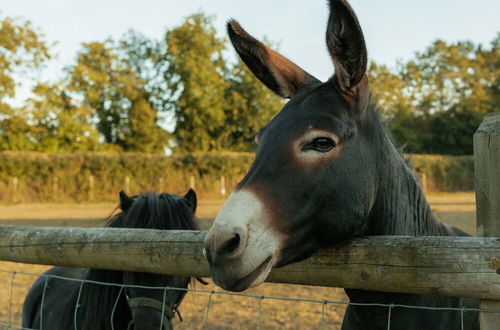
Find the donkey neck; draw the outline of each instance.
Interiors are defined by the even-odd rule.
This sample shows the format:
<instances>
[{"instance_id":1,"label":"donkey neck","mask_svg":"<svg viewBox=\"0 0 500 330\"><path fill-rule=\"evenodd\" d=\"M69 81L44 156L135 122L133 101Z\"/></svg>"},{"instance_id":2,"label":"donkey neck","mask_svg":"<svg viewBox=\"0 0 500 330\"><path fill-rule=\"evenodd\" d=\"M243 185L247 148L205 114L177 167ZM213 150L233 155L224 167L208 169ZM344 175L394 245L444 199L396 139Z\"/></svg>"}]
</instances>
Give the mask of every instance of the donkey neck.
<instances>
[{"instance_id":1,"label":"donkey neck","mask_svg":"<svg viewBox=\"0 0 500 330\"><path fill-rule=\"evenodd\" d=\"M404 159L400 153L394 146L375 112L371 108L368 113L372 126L370 130L372 133L371 140L377 142L376 155L378 167L377 172L379 173L375 201L370 214L367 235L392 235L431 236L452 235L453 231L450 227L441 223L435 218L418 181L408 161Z\"/></svg>"}]
</instances>

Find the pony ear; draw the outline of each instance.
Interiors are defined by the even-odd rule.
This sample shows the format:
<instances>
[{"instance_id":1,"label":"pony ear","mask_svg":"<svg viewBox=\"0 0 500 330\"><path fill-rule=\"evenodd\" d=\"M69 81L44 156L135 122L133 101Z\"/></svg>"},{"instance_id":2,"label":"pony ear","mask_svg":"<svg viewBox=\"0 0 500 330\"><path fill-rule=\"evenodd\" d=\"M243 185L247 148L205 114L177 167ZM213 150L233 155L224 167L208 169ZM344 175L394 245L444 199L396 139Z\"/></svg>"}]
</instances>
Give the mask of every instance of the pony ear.
<instances>
[{"instance_id":1,"label":"pony ear","mask_svg":"<svg viewBox=\"0 0 500 330\"><path fill-rule=\"evenodd\" d=\"M197 198L196 193L191 187L185 195L184 194L184 199L186 199L189 203L192 209L193 213L196 211L197 203Z\"/></svg>"},{"instance_id":2,"label":"pony ear","mask_svg":"<svg viewBox=\"0 0 500 330\"><path fill-rule=\"evenodd\" d=\"M129 208L132 204L134 200L130 197L129 197L123 190L119 192L120 205L120 209L123 211L125 211L129 209Z\"/></svg>"},{"instance_id":3,"label":"pony ear","mask_svg":"<svg viewBox=\"0 0 500 330\"><path fill-rule=\"evenodd\" d=\"M329 0L330 13L327 28L326 39L327 47L334 64L335 70L334 79L337 83L343 97L352 108L358 108L361 112L365 112L369 97L368 82L366 74L367 64L367 52L363 34L356 16L349 4L344 0Z\"/></svg>"},{"instance_id":4,"label":"pony ear","mask_svg":"<svg viewBox=\"0 0 500 330\"><path fill-rule=\"evenodd\" d=\"M285 98L291 98L304 86L313 82L318 82L320 81L280 54L269 48L246 32L236 20L230 20L227 24L228 35L235 49L238 53L243 61L259 80L275 93Z\"/></svg>"}]
</instances>

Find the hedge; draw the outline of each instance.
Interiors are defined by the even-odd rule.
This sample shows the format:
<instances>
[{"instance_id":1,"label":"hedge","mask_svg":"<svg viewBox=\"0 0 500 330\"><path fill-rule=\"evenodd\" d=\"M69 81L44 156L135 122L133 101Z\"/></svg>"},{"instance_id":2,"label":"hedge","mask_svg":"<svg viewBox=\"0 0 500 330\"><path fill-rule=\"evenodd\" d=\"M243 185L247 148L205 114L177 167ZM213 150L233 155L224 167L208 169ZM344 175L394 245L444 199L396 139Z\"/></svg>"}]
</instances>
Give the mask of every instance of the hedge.
<instances>
[{"instance_id":1,"label":"hedge","mask_svg":"<svg viewBox=\"0 0 500 330\"><path fill-rule=\"evenodd\" d=\"M143 191L166 191L180 194L185 192L193 179L198 194L202 197L220 197L220 178L224 177L226 181L226 190L230 191L247 171L254 157L252 153L204 153L173 156L154 155L139 153L108 153L94 152L90 153L52 154L45 153L2 151L0 155L0 201L5 202L79 201L116 201L118 191L124 189L131 193L137 193ZM473 190L473 156L454 156L414 155L412 158L416 171L427 175L427 189L442 191Z\"/></svg>"},{"instance_id":2,"label":"hedge","mask_svg":"<svg viewBox=\"0 0 500 330\"><path fill-rule=\"evenodd\" d=\"M460 156L430 155L413 155L411 158L415 171L420 174L425 174L427 178L427 190L432 191L474 191L474 161L472 155Z\"/></svg>"}]
</instances>

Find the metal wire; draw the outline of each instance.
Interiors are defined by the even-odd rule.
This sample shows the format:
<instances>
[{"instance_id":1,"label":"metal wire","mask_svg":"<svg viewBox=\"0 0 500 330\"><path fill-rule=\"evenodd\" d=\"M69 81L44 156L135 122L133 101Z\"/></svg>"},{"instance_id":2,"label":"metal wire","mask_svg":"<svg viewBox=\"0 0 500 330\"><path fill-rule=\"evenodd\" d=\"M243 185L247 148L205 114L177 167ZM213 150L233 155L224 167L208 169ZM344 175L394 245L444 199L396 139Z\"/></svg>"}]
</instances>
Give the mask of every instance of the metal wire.
<instances>
[{"instance_id":1,"label":"metal wire","mask_svg":"<svg viewBox=\"0 0 500 330\"><path fill-rule=\"evenodd\" d=\"M322 305L321 318L320 325L320 329L323 330L324 328L325 309L326 306L328 302L325 300Z\"/></svg>"},{"instance_id":2,"label":"metal wire","mask_svg":"<svg viewBox=\"0 0 500 330\"><path fill-rule=\"evenodd\" d=\"M9 299L9 303L8 318L10 324L12 321L12 305L13 287L14 280L16 273L17 272L12 272L11 280L10 282Z\"/></svg>"},{"instance_id":3,"label":"metal wire","mask_svg":"<svg viewBox=\"0 0 500 330\"><path fill-rule=\"evenodd\" d=\"M163 325L164 319L163 314L164 316L165 310L166 294L169 287L165 287L163 292L162 307L161 315L162 315L160 323L160 330L163 329Z\"/></svg>"},{"instance_id":4,"label":"metal wire","mask_svg":"<svg viewBox=\"0 0 500 330\"><path fill-rule=\"evenodd\" d=\"M48 282L48 277L45 277L44 284L43 294L42 295L40 307L40 330L43 330L43 308L44 304L45 296L46 291Z\"/></svg>"},{"instance_id":5,"label":"metal wire","mask_svg":"<svg viewBox=\"0 0 500 330\"><path fill-rule=\"evenodd\" d=\"M116 310L118 303L124 288L124 285L121 285L120 289L118 293L115 301L113 307L111 314L111 330L114 330L114 314Z\"/></svg>"},{"instance_id":6,"label":"metal wire","mask_svg":"<svg viewBox=\"0 0 500 330\"><path fill-rule=\"evenodd\" d=\"M418 306L399 304L363 303L359 303L330 300L321 300L297 298L255 295L241 293L210 290L156 286L133 285L127 284L126 287L145 289L160 289L164 291L163 298L163 308L165 308L166 294L168 290L173 290L209 294L205 316L204 325L204 329L208 329L209 323L209 315L211 308L213 295L218 295L235 296L249 298L253 298L258 300L258 322L257 329L261 328L262 301L265 299L292 302L303 302L317 304L322 304L320 327L322 330L325 325L325 309L328 304L359 306L388 307L387 329L390 329L392 312L393 308L404 308L422 310L453 311L457 311L461 313L461 328L464 329L464 312L500 313L500 310L494 309L471 308L463 307L458 308L454 307L438 307ZM75 306L73 320L75 329L77 329L77 315L84 282L106 286L112 286L121 287L117 300L125 287L123 284L102 282L92 280L71 278L49 274L40 274L25 272L16 272L1 270L0 273L7 273L12 274L10 286L10 296L9 317L8 322L0 321L0 326L4 326L16 329L30 329L12 324L12 296L14 277L18 275L37 276L45 278L45 284L41 302L43 307L45 296L45 292L47 288L47 283L50 278L80 282L79 292ZM112 320L117 301L115 301L111 317ZM42 316L40 322L42 324Z\"/></svg>"},{"instance_id":7,"label":"metal wire","mask_svg":"<svg viewBox=\"0 0 500 330\"><path fill-rule=\"evenodd\" d=\"M204 328L208 330L208 318L211 305L211 301L212 297L215 292L213 291L211 291L208 299L206 312L205 317L205 321Z\"/></svg>"},{"instance_id":8,"label":"metal wire","mask_svg":"<svg viewBox=\"0 0 500 330\"><path fill-rule=\"evenodd\" d=\"M74 329L76 330L78 329L77 318L77 314L79 306L79 304L81 296L83 285L85 282L85 280L81 280L78 295L77 300L75 304L74 315Z\"/></svg>"},{"instance_id":9,"label":"metal wire","mask_svg":"<svg viewBox=\"0 0 500 330\"><path fill-rule=\"evenodd\" d=\"M390 330L391 318L391 313L392 309L394 306L394 304L390 304L388 314L387 326L387 330Z\"/></svg>"},{"instance_id":10,"label":"metal wire","mask_svg":"<svg viewBox=\"0 0 500 330\"><path fill-rule=\"evenodd\" d=\"M265 297L263 296L261 296L258 301L258 330L262 329L261 328L261 316L262 302Z\"/></svg>"}]
</instances>

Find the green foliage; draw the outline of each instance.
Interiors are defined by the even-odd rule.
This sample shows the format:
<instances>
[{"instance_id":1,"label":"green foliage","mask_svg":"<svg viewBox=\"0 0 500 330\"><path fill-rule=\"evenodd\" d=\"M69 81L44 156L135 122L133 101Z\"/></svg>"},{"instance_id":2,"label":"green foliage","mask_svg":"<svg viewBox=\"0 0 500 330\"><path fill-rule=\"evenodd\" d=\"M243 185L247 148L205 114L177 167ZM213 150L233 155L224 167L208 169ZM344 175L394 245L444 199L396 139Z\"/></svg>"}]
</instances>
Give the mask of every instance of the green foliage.
<instances>
[{"instance_id":1,"label":"green foliage","mask_svg":"<svg viewBox=\"0 0 500 330\"><path fill-rule=\"evenodd\" d=\"M247 153L198 153L166 157L168 156L141 153L77 152L64 154L3 151L0 155L0 201L40 201L63 200L83 201L91 199L98 200L115 200L118 191L126 188L125 177L130 179L130 193L138 193L142 191L166 191L183 194L188 189L191 175L195 178L197 192L202 196L218 196L220 176L225 176L229 191L247 171L255 155ZM15 176L18 181L17 191L14 191L13 182Z\"/></svg>"},{"instance_id":2,"label":"green foliage","mask_svg":"<svg viewBox=\"0 0 500 330\"><path fill-rule=\"evenodd\" d=\"M31 150L35 142L33 138L33 129L29 124L26 112L21 109L15 109L4 102L6 99L14 97L17 83L15 76L21 74L26 78L35 70L42 66L45 61L50 58L48 47L42 36L32 25L29 21L7 17L0 17L0 150L10 149L11 150Z\"/></svg>"},{"instance_id":3,"label":"green foliage","mask_svg":"<svg viewBox=\"0 0 500 330\"><path fill-rule=\"evenodd\" d=\"M267 123L283 106L282 100L270 92L249 70L241 60L232 66L223 59L222 53L226 46L226 41L217 37L211 18L199 13L187 18L183 24L167 33L167 58L169 63L168 78L174 94L172 105L176 122L176 127L173 133L177 150L190 152L195 151L214 151L218 150L253 151L255 147L254 138L259 129Z\"/></svg>"},{"instance_id":4,"label":"green foliage","mask_svg":"<svg viewBox=\"0 0 500 330\"><path fill-rule=\"evenodd\" d=\"M454 156L432 155L413 155L411 158L416 172L427 176L427 185L429 190L440 191L474 191L474 163L473 156Z\"/></svg>"},{"instance_id":5,"label":"green foliage","mask_svg":"<svg viewBox=\"0 0 500 330\"><path fill-rule=\"evenodd\" d=\"M105 43L95 42L83 44L83 48L78 55L77 64L70 69L70 86L73 91L81 93L87 106L94 109L99 119L97 127L99 131L104 137L106 142L123 146L123 140L127 133L127 119L130 100L139 97L139 89L143 82L121 61L111 41Z\"/></svg>"},{"instance_id":6,"label":"green foliage","mask_svg":"<svg viewBox=\"0 0 500 330\"><path fill-rule=\"evenodd\" d=\"M226 128L226 103L224 99L225 91L228 87L228 83L224 77L226 68L222 53L225 47L225 41L217 37L215 29L212 24L212 19L199 12L187 18L183 24L167 32L166 39L167 47L167 59L169 63L168 76L175 100L172 105L176 122L176 126L173 133L176 139L176 149L189 152L219 150L223 148L223 140Z\"/></svg>"},{"instance_id":7,"label":"green foliage","mask_svg":"<svg viewBox=\"0 0 500 330\"><path fill-rule=\"evenodd\" d=\"M163 148L169 137L168 133L157 125L157 111L150 106L152 105L143 98L139 98L133 102L128 114L130 134L124 140L125 150L131 150L149 153L163 153Z\"/></svg>"},{"instance_id":8,"label":"green foliage","mask_svg":"<svg viewBox=\"0 0 500 330\"><path fill-rule=\"evenodd\" d=\"M228 104L226 115L226 132L225 149L230 149L236 151L254 151L255 147L255 135L283 107L284 103L281 98L272 93L264 84L260 82L242 61L240 59L233 67L229 79L230 84L225 97Z\"/></svg>"},{"instance_id":9,"label":"green foliage","mask_svg":"<svg viewBox=\"0 0 500 330\"><path fill-rule=\"evenodd\" d=\"M155 79L159 77L155 69L160 61L154 44L138 33L130 32L119 43L111 40L83 44L83 48L78 55L77 64L69 69L70 75L70 80L69 84L72 91L84 99L84 104L93 110L98 119L97 128L108 144L113 144L126 151L143 151L156 153L162 152L168 141L168 136L166 131L158 125L159 119L157 106L160 110L164 105L163 95L163 87L154 87L155 85L164 86L161 80Z\"/></svg>"},{"instance_id":10,"label":"green foliage","mask_svg":"<svg viewBox=\"0 0 500 330\"><path fill-rule=\"evenodd\" d=\"M500 35L493 41L490 49L485 49L470 42L447 43L440 40L435 41L426 51L416 54L415 58L405 63L399 63L395 74L386 67L372 63L369 72L373 99L380 103L382 116L387 120L390 132L397 143L406 145L406 149L411 152L421 153L472 154L472 136L486 113L497 111L500 98L499 78L500 74L500 62L499 58L500 46Z\"/></svg>"},{"instance_id":11,"label":"green foliage","mask_svg":"<svg viewBox=\"0 0 500 330\"><path fill-rule=\"evenodd\" d=\"M31 150L34 148L33 131L33 127L27 124L27 115L22 111L11 108L8 104L0 103L0 150Z\"/></svg>"},{"instance_id":12,"label":"green foliage","mask_svg":"<svg viewBox=\"0 0 500 330\"><path fill-rule=\"evenodd\" d=\"M28 100L26 109L29 111L33 137L36 142L32 150L36 151L57 152L90 151L102 150L104 146L99 141L99 136L97 131L92 123L92 112L89 107L82 105L78 105L65 93L66 87L62 84L52 84L40 83L34 89L34 93L35 97Z\"/></svg>"},{"instance_id":13,"label":"green foliage","mask_svg":"<svg viewBox=\"0 0 500 330\"><path fill-rule=\"evenodd\" d=\"M47 45L40 33L33 27L29 21L0 16L0 101L6 97L15 97L15 92L16 82L14 78L14 73L23 70L32 70L38 68L50 57Z\"/></svg>"}]
</instances>

